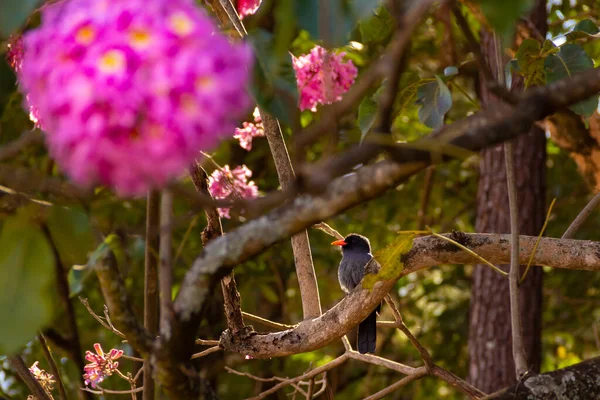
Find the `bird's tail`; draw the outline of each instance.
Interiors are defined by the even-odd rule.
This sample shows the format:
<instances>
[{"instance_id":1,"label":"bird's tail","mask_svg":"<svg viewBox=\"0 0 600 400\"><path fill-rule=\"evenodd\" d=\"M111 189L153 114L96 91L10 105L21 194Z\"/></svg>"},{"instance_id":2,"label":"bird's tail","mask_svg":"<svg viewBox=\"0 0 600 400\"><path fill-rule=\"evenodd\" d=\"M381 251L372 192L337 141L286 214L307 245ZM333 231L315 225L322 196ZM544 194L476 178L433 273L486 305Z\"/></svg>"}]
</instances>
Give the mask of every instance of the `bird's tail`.
<instances>
[{"instance_id":1,"label":"bird's tail","mask_svg":"<svg viewBox=\"0 0 600 400\"><path fill-rule=\"evenodd\" d=\"M374 353L376 348L376 327L377 311L375 310L362 322L361 322L358 328L358 339L357 344L358 350L361 354L370 353Z\"/></svg>"}]
</instances>

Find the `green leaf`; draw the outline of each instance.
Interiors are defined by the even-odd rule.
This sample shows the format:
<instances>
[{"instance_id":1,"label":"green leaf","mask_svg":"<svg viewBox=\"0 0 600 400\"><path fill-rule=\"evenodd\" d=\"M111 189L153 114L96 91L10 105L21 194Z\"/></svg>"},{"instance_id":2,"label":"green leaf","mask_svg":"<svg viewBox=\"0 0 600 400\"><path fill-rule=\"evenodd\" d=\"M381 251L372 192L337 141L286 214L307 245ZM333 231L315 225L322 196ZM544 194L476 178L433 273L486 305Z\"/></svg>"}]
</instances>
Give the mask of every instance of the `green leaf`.
<instances>
[{"instance_id":1,"label":"green leaf","mask_svg":"<svg viewBox=\"0 0 600 400\"><path fill-rule=\"evenodd\" d=\"M322 40L325 47L329 48L342 46L348 42L350 32L356 25L359 20L369 15L378 5L381 0L330 0L326 1L316 0L304 0L302 1L296 1L296 18L301 28L309 32L312 38L316 40Z\"/></svg>"},{"instance_id":2,"label":"green leaf","mask_svg":"<svg viewBox=\"0 0 600 400\"><path fill-rule=\"evenodd\" d=\"M358 114L358 124L361 131L361 142L363 141L367 133L369 132L377 118L377 103L372 96L366 96L362 101L359 107Z\"/></svg>"},{"instance_id":3,"label":"green leaf","mask_svg":"<svg viewBox=\"0 0 600 400\"><path fill-rule=\"evenodd\" d=\"M450 91L446 85L440 77L436 75L436 79L419 87L417 93L417 102L422 105L419 111L419 119L427 126L434 129L441 127L444 121L444 116L450 109L452 105L452 99Z\"/></svg>"},{"instance_id":4,"label":"green leaf","mask_svg":"<svg viewBox=\"0 0 600 400\"><path fill-rule=\"evenodd\" d=\"M542 49L540 43L534 39L526 39L521 44L517 52L516 57L520 74L524 76L525 80L525 89L533 85L544 85L546 79L544 67L544 59L542 56Z\"/></svg>"},{"instance_id":5,"label":"green leaf","mask_svg":"<svg viewBox=\"0 0 600 400\"><path fill-rule=\"evenodd\" d=\"M596 38L600 37L600 30L592 20L588 19L584 19L576 24L573 28L571 32L567 33L566 36L568 40L573 41L580 39L584 39Z\"/></svg>"},{"instance_id":6,"label":"green leaf","mask_svg":"<svg viewBox=\"0 0 600 400\"><path fill-rule=\"evenodd\" d=\"M362 42L367 44L385 41L391 34L394 26L394 19L384 6L376 11L373 16L360 22L359 27L361 34Z\"/></svg>"},{"instance_id":7,"label":"green leaf","mask_svg":"<svg viewBox=\"0 0 600 400\"><path fill-rule=\"evenodd\" d=\"M288 52L278 56L275 51L273 35L263 29L251 33L248 37L253 48L256 60L254 70L254 76L252 91L257 103L271 114L286 124L291 124L293 117L292 113L297 109L298 99L298 91L291 56Z\"/></svg>"},{"instance_id":8,"label":"green leaf","mask_svg":"<svg viewBox=\"0 0 600 400\"><path fill-rule=\"evenodd\" d=\"M10 34L24 24L29 15L41 1L36 0L2 0L0 3L0 36L8 37Z\"/></svg>"},{"instance_id":9,"label":"green leaf","mask_svg":"<svg viewBox=\"0 0 600 400\"><path fill-rule=\"evenodd\" d=\"M84 212L76 209L55 206L50 209L48 216L47 222L52 238L58 249L62 262L69 266L85 263L88 257L88 253L94 248L94 239L89 218Z\"/></svg>"},{"instance_id":10,"label":"green leaf","mask_svg":"<svg viewBox=\"0 0 600 400\"><path fill-rule=\"evenodd\" d=\"M580 45L568 43L561 47L558 53L548 56L545 61L545 65L547 82L551 83L573 75L577 73L594 67L593 61ZM579 115L584 116L591 116L597 108L598 104L598 94L569 107L573 111Z\"/></svg>"},{"instance_id":11,"label":"green leaf","mask_svg":"<svg viewBox=\"0 0 600 400\"><path fill-rule=\"evenodd\" d=\"M510 42L519 18L527 13L532 7L535 1L531 0L505 0L501 1L497 0L479 0L482 11L493 28L498 32L505 44Z\"/></svg>"},{"instance_id":12,"label":"green leaf","mask_svg":"<svg viewBox=\"0 0 600 400\"><path fill-rule=\"evenodd\" d=\"M55 290L54 281L55 273L53 252L43 233L34 225L20 217L15 217L6 221L0 235L0 317L3 322L0 331L0 354L8 354L15 353L33 337L44 326L52 320L52 311L51 292Z\"/></svg>"},{"instance_id":13,"label":"green leaf","mask_svg":"<svg viewBox=\"0 0 600 400\"><path fill-rule=\"evenodd\" d=\"M399 232L399 234L391 244L376 252L374 257L380 265L380 269L377 274L368 274L363 278L362 286L366 288L372 289L373 285L378 281L391 279L397 277L403 269L404 265L402 261L402 255L406 254L412 249L415 233L416 232Z\"/></svg>"},{"instance_id":14,"label":"green leaf","mask_svg":"<svg viewBox=\"0 0 600 400\"><path fill-rule=\"evenodd\" d=\"M417 72L408 72L402 74L400 78L399 87L399 92L396 99L395 110L394 109L395 115L399 115L403 113L408 105L413 103L419 87L423 82Z\"/></svg>"}]
</instances>

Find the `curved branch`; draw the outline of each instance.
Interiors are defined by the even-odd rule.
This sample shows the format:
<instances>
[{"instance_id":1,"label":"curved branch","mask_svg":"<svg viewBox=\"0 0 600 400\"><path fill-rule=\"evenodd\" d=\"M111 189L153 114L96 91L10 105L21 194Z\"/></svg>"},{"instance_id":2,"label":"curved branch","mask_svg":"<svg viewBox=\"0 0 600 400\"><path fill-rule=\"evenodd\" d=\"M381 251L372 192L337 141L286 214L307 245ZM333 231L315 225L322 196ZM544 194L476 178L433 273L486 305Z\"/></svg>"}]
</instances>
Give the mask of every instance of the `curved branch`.
<instances>
[{"instance_id":1,"label":"curved branch","mask_svg":"<svg viewBox=\"0 0 600 400\"><path fill-rule=\"evenodd\" d=\"M254 333L242 340L225 333L220 340L225 350L248 355L254 358L266 358L283 356L316 350L340 338L365 318L376 305L380 303L399 278L415 271L442 264L466 264L478 262L472 255L441 239L429 235L415 239L413 247L408 253L400 258L405 267L389 279L377 281L372 291L361 287L353 291L340 302L318 318L303 321L292 328L279 332L264 334ZM589 241L542 238L533 261L537 265L546 265L557 268L600 271L600 243ZM510 259L510 235L488 234L473 234L455 233L452 238L493 263L500 264L508 263ZM519 263L525 264L533 250L537 237L522 235L520 239Z\"/></svg>"}]
</instances>

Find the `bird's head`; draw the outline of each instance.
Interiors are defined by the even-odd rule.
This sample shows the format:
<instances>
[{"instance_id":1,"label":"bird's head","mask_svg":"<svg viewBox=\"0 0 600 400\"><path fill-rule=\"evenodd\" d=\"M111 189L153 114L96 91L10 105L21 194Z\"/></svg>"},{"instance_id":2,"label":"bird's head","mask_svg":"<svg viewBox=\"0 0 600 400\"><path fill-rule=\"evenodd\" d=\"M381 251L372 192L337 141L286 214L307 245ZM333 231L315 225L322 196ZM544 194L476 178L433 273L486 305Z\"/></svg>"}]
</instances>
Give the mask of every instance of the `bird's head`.
<instances>
[{"instance_id":1,"label":"bird's head","mask_svg":"<svg viewBox=\"0 0 600 400\"><path fill-rule=\"evenodd\" d=\"M338 240L331 243L333 245L340 246L343 252L352 251L370 253L371 249L369 240L365 237L361 235L355 234L351 234L342 240Z\"/></svg>"}]
</instances>

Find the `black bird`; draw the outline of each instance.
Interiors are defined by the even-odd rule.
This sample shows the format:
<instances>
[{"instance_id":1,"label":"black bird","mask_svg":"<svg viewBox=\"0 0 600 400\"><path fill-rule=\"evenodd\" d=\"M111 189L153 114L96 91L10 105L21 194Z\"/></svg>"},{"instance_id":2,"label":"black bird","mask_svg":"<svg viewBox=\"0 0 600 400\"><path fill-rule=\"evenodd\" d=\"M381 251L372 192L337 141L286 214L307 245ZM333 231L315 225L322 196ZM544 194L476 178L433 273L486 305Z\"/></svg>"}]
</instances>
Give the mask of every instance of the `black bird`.
<instances>
[{"instance_id":1,"label":"black bird","mask_svg":"<svg viewBox=\"0 0 600 400\"><path fill-rule=\"evenodd\" d=\"M371 250L369 241L366 237L356 234L350 234L345 239L332 242L332 245L341 246L343 256L338 269L338 277L342 290L347 294L359 284L364 275L366 265L372 258ZM376 346L376 317L379 310L379 306L358 326L358 335L357 346L360 353L374 353Z\"/></svg>"}]
</instances>

